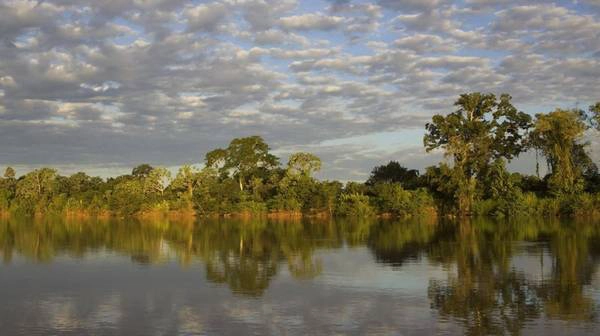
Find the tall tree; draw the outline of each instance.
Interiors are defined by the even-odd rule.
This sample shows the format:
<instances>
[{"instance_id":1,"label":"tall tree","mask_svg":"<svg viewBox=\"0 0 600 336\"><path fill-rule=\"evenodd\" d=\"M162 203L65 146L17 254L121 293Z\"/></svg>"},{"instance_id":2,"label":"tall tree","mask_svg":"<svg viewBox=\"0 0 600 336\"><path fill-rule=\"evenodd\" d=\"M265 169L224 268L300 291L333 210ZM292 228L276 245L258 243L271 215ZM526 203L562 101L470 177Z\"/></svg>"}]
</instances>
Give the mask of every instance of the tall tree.
<instances>
[{"instance_id":1,"label":"tall tree","mask_svg":"<svg viewBox=\"0 0 600 336\"><path fill-rule=\"evenodd\" d=\"M18 180L16 187L16 198L18 198L25 211L44 211L50 200L55 190L55 182L57 178L57 171L50 168L41 168L32 171L27 174Z\"/></svg>"},{"instance_id":2,"label":"tall tree","mask_svg":"<svg viewBox=\"0 0 600 336\"><path fill-rule=\"evenodd\" d=\"M216 149L206 154L205 160L208 167L217 168L222 174L231 175L238 180L240 191L243 191L247 181L257 174L259 170L264 169L268 170L277 166L280 163L277 157L269 153L269 145L259 136L251 136L249 137L233 139L226 149Z\"/></svg>"},{"instance_id":3,"label":"tall tree","mask_svg":"<svg viewBox=\"0 0 600 336\"><path fill-rule=\"evenodd\" d=\"M591 161L584 150L585 144L580 143L586 128L582 111L576 110L566 110L558 109L547 114L538 114L536 117L535 126L530 136L532 146L540 150L546 158L551 171L551 175L548 181L551 191L558 194L563 193L574 193L582 190L583 186L582 176L583 172L583 166Z\"/></svg>"},{"instance_id":4,"label":"tall tree","mask_svg":"<svg viewBox=\"0 0 600 336\"><path fill-rule=\"evenodd\" d=\"M272 204L273 208L279 210L288 210L297 211L302 208L310 205L310 199L315 195L315 181L311 174L321 169L321 160L316 156L310 153L299 152L292 154L289 158L287 168L283 171L273 171L268 180L276 185L276 195Z\"/></svg>"},{"instance_id":5,"label":"tall tree","mask_svg":"<svg viewBox=\"0 0 600 336\"><path fill-rule=\"evenodd\" d=\"M72 175L65 179L64 185L69 190L65 190L66 193L70 195L74 194L78 194L94 187L92 183L92 178L83 172L79 172Z\"/></svg>"},{"instance_id":6,"label":"tall tree","mask_svg":"<svg viewBox=\"0 0 600 336\"><path fill-rule=\"evenodd\" d=\"M144 180L144 188L147 193L156 193L162 196L165 190L171 181L171 173L165 168L158 167L160 168L154 168L149 172L147 176Z\"/></svg>"},{"instance_id":7,"label":"tall tree","mask_svg":"<svg viewBox=\"0 0 600 336\"><path fill-rule=\"evenodd\" d=\"M300 175L306 177L311 177L313 173L314 173L320 170L322 164L320 158L310 153L299 152L293 154L289 157L288 164L288 173L294 175Z\"/></svg>"},{"instance_id":8,"label":"tall tree","mask_svg":"<svg viewBox=\"0 0 600 336\"><path fill-rule=\"evenodd\" d=\"M194 167L190 165L183 165L179 170L175 178L171 184L171 187L175 189L179 189L183 190L187 198L188 202L191 202L195 188L199 185L199 171Z\"/></svg>"},{"instance_id":9,"label":"tall tree","mask_svg":"<svg viewBox=\"0 0 600 336\"><path fill-rule=\"evenodd\" d=\"M53 183L56 178L57 174L56 170L49 168L40 168L42 169L37 169L25 175L23 179L18 182L17 189L17 195L26 198L31 198L36 199L52 191L53 187Z\"/></svg>"},{"instance_id":10,"label":"tall tree","mask_svg":"<svg viewBox=\"0 0 600 336\"><path fill-rule=\"evenodd\" d=\"M459 186L455 195L459 210L463 214L470 213L471 208L477 187L477 177L483 173L493 161L499 158L510 160L521 153L525 147L525 134L531 123L531 117L525 113L517 110L511 103L511 95L503 94L498 98L493 94L484 94L476 92L461 95L455 103L458 109L446 116L438 115L433 116L431 123L426 124L427 133L424 138L424 144L428 152L440 148L444 150L446 156L453 159L453 175Z\"/></svg>"}]
</instances>

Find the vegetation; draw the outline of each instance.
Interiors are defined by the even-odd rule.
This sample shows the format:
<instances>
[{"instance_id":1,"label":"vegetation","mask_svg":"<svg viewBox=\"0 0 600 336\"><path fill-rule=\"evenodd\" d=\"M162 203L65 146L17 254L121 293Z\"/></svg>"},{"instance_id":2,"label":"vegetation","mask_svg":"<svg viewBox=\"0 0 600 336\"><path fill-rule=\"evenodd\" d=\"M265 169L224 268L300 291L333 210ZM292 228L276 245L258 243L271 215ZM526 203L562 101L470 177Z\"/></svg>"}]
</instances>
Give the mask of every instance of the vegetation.
<instances>
[{"instance_id":1,"label":"vegetation","mask_svg":"<svg viewBox=\"0 0 600 336\"><path fill-rule=\"evenodd\" d=\"M436 115L426 127L427 133L423 139L427 151L442 149L446 157L452 158L452 166L445 163L427 169L424 183L437 199L439 208L447 212L463 215L477 214L481 215L512 216L527 214L536 215L597 215L600 209L598 190L598 169L586 151L589 144L582 141L584 132L591 127L599 128L600 103L591 106L588 113L581 110L557 110L549 113L536 115L535 120L511 105L511 96L503 95L498 99L492 94L471 93L461 95L455 104L459 108L446 116ZM542 180L537 176L526 176L506 171L506 163L527 150L534 150L544 155L550 171Z\"/></svg>"},{"instance_id":2,"label":"vegetation","mask_svg":"<svg viewBox=\"0 0 600 336\"><path fill-rule=\"evenodd\" d=\"M322 168L321 160L311 153L293 153L285 166L280 164L280 159L271 153L268 144L259 136L233 139L227 147L213 150L206 154L204 166L183 165L173 177L167 169L144 164L135 167L130 174L104 179L89 176L82 172L63 177L53 168L39 168L19 177L9 166L0 180L0 214L17 213L30 215L56 213L72 216L94 216L217 215L324 216L370 217L375 215L408 217L420 214L469 215L488 215L500 217L512 217L520 215L552 216L563 215L596 215L600 213L600 177L597 167L587 152L589 144L583 141L585 133L600 131L600 102L590 106L589 111L558 109L550 113L531 116L515 109L508 94L497 97L492 94L470 93L461 95L455 104L457 110L446 115L435 115L426 126L424 144L427 151L441 150L449 161L427 168L423 175L394 161L375 167L366 183L327 181L318 180L313 176ZM524 175L507 171L506 164L526 151L535 151L546 159L549 173L544 177Z\"/></svg>"},{"instance_id":3,"label":"vegetation","mask_svg":"<svg viewBox=\"0 0 600 336\"><path fill-rule=\"evenodd\" d=\"M531 116L519 111L511 104L511 97L507 95L502 95L499 100L492 94L471 93L461 95L456 104L458 110L445 116L435 115L430 123L426 125L427 133L424 138L425 148L429 151L439 148L443 149L445 156L452 158L453 167L450 171L450 177L456 187L454 194L458 211L462 214L467 214L471 212L477 192L482 190L482 183L490 173L490 166L499 164L494 162L505 159L510 160L520 154L526 147L525 134L531 123Z\"/></svg>"}]
</instances>

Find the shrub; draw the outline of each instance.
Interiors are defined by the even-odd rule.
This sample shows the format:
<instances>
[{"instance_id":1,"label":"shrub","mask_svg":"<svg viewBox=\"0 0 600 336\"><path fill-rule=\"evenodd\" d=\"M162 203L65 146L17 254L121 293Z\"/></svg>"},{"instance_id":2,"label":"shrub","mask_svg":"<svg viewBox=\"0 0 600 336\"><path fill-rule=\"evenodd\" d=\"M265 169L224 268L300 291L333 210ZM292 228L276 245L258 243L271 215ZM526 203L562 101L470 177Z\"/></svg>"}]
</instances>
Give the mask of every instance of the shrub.
<instances>
[{"instance_id":1,"label":"shrub","mask_svg":"<svg viewBox=\"0 0 600 336\"><path fill-rule=\"evenodd\" d=\"M10 195L8 191L9 190L0 189L0 212L8 211L8 210L10 206Z\"/></svg>"},{"instance_id":2,"label":"shrub","mask_svg":"<svg viewBox=\"0 0 600 336\"><path fill-rule=\"evenodd\" d=\"M302 204L294 197L289 197L285 195L279 194L274 197L268 202L268 209L276 211L300 211L302 208Z\"/></svg>"},{"instance_id":3,"label":"shrub","mask_svg":"<svg viewBox=\"0 0 600 336\"><path fill-rule=\"evenodd\" d=\"M342 194L339 199L338 205L336 210L337 214L344 216L361 217L368 217L372 216L376 214L375 210L370 204L369 197L365 195L356 193L350 194Z\"/></svg>"},{"instance_id":4,"label":"shrub","mask_svg":"<svg viewBox=\"0 0 600 336\"><path fill-rule=\"evenodd\" d=\"M498 205L496 201L492 199L486 199L484 200L477 200L474 204L472 210L474 215L479 216L488 216L493 215Z\"/></svg>"},{"instance_id":5,"label":"shrub","mask_svg":"<svg viewBox=\"0 0 600 336\"><path fill-rule=\"evenodd\" d=\"M263 202L259 202L251 200L246 200L248 201L243 201L238 204L237 204L236 208L237 212L242 213L260 214L268 212L267 211L267 205Z\"/></svg>"}]
</instances>

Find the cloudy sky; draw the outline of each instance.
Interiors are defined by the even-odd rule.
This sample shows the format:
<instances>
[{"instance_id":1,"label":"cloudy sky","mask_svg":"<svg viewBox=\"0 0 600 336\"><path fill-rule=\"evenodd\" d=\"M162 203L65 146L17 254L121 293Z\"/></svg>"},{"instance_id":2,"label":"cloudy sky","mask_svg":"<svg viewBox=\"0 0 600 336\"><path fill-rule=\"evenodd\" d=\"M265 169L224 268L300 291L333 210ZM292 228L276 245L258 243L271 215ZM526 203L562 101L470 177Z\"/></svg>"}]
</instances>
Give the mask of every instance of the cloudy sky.
<instances>
[{"instance_id":1,"label":"cloudy sky","mask_svg":"<svg viewBox=\"0 0 600 336\"><path fill-rule=\"evenodd\" d=\"M227 145L233 137L261 135L284 160L291 151L311 151L324 159L323 178L362 180L373 166L394 158L410 168L422 168L439 160L441 156L428 154L421 148L424 125L434 113L449 113L456 96L466 91L509 92L518 108L532 114L559 107L586 107L600 98L600 0L557 1L527 0L381 0L372 2L353 0L233 0L209 1L157 0L0 0L0 166L14 165L20 173L40 165L58 166L64 174L81 169L105 176L129 171L133 165L144 162L167 167L202 161L207 150ZM534 167L531 160L521 160L520 168Z\"/></svg>"}]
</instances>

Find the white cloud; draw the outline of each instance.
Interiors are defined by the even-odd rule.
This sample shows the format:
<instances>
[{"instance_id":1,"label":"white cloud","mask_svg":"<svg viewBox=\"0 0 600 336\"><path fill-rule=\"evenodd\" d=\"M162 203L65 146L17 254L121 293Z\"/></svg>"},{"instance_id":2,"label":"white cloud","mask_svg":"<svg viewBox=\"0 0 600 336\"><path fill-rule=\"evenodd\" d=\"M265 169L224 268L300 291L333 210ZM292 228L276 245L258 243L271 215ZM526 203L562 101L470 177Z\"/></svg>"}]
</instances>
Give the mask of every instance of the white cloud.
<instances>
[{"instance_id":1,"label":"white cloud","mask_svg":"<svg viewBox=\"0 0 600 336\"><path fill-rule=\"evenodd\" d=\"M456 51L458 47L455 42L449 39L445 39L437 35L425 34L415 34L400 38L394 41L394 45L402 49L408 49L418 53L433 52L451 52Z\"/></svg>"},{"instance_id":2,"label":"white cloud","mask_svg":"<svg viewBox=\"0 0 600 336\"><path fill-rule=\"evenodd\" d=\"M338 28L343 22L343 18L339 16L328 16L323 14L317 13L311 13L307 14L284 17L279 20L282 27L286 29L295 30L332 30Z\"/></svg>"},{"instance_id":3,"label":"white cloud","mask_svg":"<svg viewBox=\"0 0 600 336\"><path fill-rule=\"evenodd\" d=\"M185 9L184 14L187 19L188 29L192 31L214 31L217 27L225 18L228 12L227 7L221 3L213 3L209 4L201 4L189 7Z\"/></svg>"}]
</instances>

